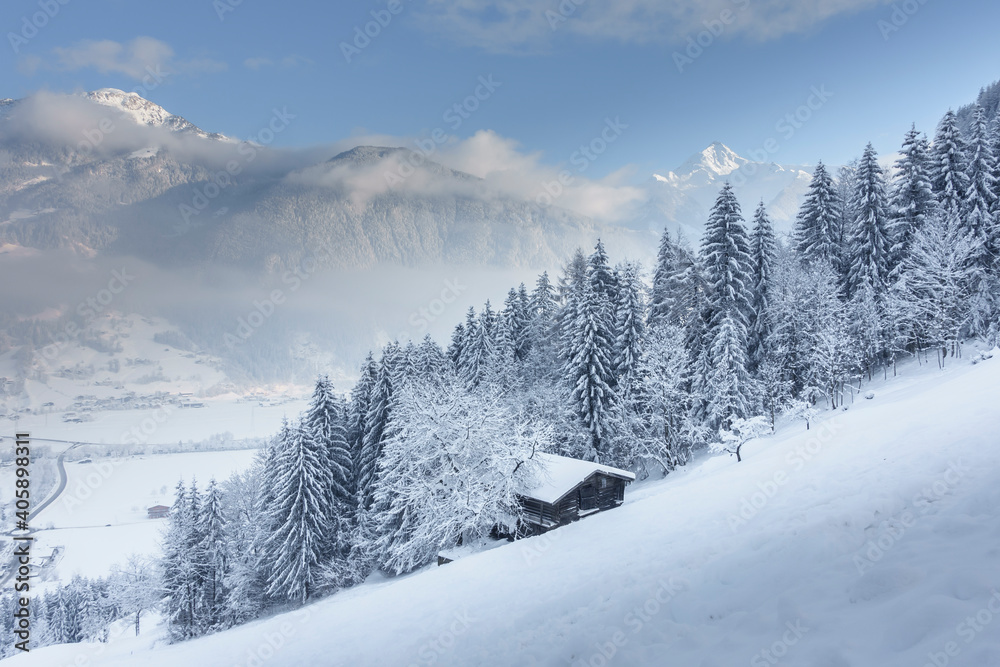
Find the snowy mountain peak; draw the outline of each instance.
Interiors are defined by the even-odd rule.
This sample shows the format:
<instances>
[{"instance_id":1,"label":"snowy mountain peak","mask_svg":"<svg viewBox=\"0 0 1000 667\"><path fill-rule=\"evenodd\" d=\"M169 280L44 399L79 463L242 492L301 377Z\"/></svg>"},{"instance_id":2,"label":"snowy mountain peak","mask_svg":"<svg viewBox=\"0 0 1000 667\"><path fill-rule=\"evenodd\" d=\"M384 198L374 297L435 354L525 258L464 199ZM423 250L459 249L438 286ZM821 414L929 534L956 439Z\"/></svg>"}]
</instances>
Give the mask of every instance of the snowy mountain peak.
<instances>
[{"instance_id":1,"label":"snowy mountain peak","mask_svg":"<svg viewBox=\"0 0 1000 667\"><path fill-rule=\"evenodd\" d=\"M739 169L743 165L750 161L740 156L722 142L714 142L704 150L688 159L678 170L679 175L692 174L701 170L717 176L725 176Z\"/></svg>"},{"instance_id":2,"label":"snowy mountain peak","mask_svg":"<svg viewBox=\"0 0 1000 667\"><path fill-rule=\"evenodd\" d=\"M750 162L721 142L715 142L700 152L693 155L674 171L669 172L665 175L653 174L654 180L664 183L675 184L706 185L731 174Z\"/></svg>"},{"instance_id":3,"label":"snowy mountain peak","mask_svg":"<svg viewBox=\"0 0 1000 667\"><path fill-rule=\"evenodd\" d=\"M113 88L104 88L98 90L82 93L82 97L94 103L118 110L138 124L153 127L162 127L175 132L190 133L201 137L224 140L228 138L216 133L208 133L181 117L169 112L162 107L142 97L134 92L127 92Z\"/></svg>"},{"instance_id":4,"label":"snowy mountain peak","mask_svg":"<svg viewBox=\"0 0 1000 667\"><path fill-rule=\"evenodd\" d=\"M811 179L811 169L800 167L756 162L743 157L721 142L714 142L703 150L693 155L674 171L653 175L647 186L651 194L651 203L643 218L655 220L654 226L679 224L688 227L693 234L698 233L724 182L732 184L740 201L746 206L755 205L757 201L764 200L773 221L782 229L789 226L794 219Z\"/></svg>"}]
</instances>

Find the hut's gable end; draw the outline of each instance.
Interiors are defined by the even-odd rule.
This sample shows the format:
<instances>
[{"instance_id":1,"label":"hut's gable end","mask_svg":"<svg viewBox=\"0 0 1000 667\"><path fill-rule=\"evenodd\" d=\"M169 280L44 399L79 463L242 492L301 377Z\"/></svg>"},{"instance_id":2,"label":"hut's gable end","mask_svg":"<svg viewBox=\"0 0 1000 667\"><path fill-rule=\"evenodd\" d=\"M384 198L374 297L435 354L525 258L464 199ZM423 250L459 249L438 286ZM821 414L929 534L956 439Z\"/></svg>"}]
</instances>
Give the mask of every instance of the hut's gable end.
<instances>
[{"instance_id":1,"label":"hut's gable end","mask_svg":"<svg viewBox=\"0 0 1000 667\"><path fill-rule=\"evenodd\" d=\"M596 471L568 490L554 502L547 502L528 496L521 496L521 501L525 514L524 521L533 528L531 532L544 532L553 528L570 523L590 514L617 507L624 501L624 488L632 479L600 471Z\"/></svg>"}]
</instances>

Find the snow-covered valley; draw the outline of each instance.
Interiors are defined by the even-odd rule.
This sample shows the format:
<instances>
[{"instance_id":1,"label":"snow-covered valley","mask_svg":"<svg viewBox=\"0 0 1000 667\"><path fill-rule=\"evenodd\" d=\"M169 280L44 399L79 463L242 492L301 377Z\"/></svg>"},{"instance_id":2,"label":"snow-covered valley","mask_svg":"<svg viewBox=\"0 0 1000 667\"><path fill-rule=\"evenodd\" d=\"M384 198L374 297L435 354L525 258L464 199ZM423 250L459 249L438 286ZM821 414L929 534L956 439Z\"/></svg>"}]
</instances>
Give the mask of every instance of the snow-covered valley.
<instances>
[{"instance_id":1,"label":"snow-covered valley","mask_svg":"<svg viewBox=\"0 0 1000 667\"><path fill-rule=\"evenodd\" d=\"M574 665L674 665L706 667L736 665L1000 665L1000 519L994 511L1000 501L1000 413L994 400L1000 383L1000 353L975 365L967 358L940 372L934 364L901 366L899 377L873 383L874 400L859 399L845 411L823 413L807 432L802 421L784 425L775 436L749 443L742 463L725 456L705 457L662 480L637 484L627 491L625 504L555 531L395 579L375 579L298 610L193 641L167 646L160 627L97 649L91 644L54 646L9 659L10 665L149 665Z\"/></svg>"}]
</instances>

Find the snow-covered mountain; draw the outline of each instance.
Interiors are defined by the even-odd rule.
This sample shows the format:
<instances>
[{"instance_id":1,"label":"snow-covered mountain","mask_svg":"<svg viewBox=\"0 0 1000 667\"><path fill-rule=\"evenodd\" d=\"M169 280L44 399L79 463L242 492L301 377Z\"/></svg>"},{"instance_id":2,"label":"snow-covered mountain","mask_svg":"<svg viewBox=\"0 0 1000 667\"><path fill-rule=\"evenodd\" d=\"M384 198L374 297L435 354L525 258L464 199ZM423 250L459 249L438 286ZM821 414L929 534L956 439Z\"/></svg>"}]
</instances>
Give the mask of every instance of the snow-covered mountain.
<instances>
[{"instance_id":1,"label":"snow-covered mountain","mask_svg":"<svg viewBox=\"0 0 1000 667\"><path fill-rule=\"evenodd\" d=\"M184 118L169 112L162 107L142 97L134 92L125 92L121 90L112 88L105 88L94 91L79 93L82 97L97 104L115 109L131 119L137 124L152 127L161 127L176 132L190 133L198 136L217 140L234 141L230 138L218 133L209 133L196 126Z\"/></svg>"},{"instance_id":2,"label":"snow-covered mountain","mask_svg":"<svg viewBox=\"0 0 1000 667\"><path fill-rule=\"evenodd\" d=\"M489 190L481 180L427 160L416 172L389 185L385 175L398 171L409 150L362 146L331 157L318 149L278 152L206 131L134 93L103 89L71 96L38 95L21 100L0 100L0 243L37 248L71 248L85 255L108 253L136 255L156 263L202 265L208 263L261 272L279 273L322 246L327 265L339 268L367 268L382 263L410 266L449 263L503 267L552 268L579 245L589 245L602 232L598 223L555 206L544 210L522 199ZM106 124L108 108L114 110L114 123Z\"/></svg>"},{"instance_id":3,"label":"snow-covered mountain","mask_svg":"<svg viewBox=\"0 0 1000 667\"><path fill-rule=\"evenodd\" d=\"M68 97L75 97L116 111L118 116L129 120L140 126L166 129L173 132L188 133L199 137L227 141L235 140L218 133L210 133L198 127L183 117L174 114L134 92L128 92L113 88L105 88L92 91L80 92ZM0 98L0 118L4 118L24 103L25 99Z\"/></svg>"},{"instance_id":4,"label":"snow-covered mountain","mask_svg":"<svg viewBox=\"0 0 1000 667\"><path fill-rule=\"evenodd\" d=\"M749 218L759 201L763 200L778 230L786 231L790 229L811 180L811 167L781 165L771 162L755 162L739 155L723 143L715 142L704 150L692 156L676 169L662 174L655 172L644 185L650 196L642 214L642 223L653 229L679 227L689 235L697 238L720 189L725 182L731 182L744 210L744 216Z\"/></svg>"}]
</instances>

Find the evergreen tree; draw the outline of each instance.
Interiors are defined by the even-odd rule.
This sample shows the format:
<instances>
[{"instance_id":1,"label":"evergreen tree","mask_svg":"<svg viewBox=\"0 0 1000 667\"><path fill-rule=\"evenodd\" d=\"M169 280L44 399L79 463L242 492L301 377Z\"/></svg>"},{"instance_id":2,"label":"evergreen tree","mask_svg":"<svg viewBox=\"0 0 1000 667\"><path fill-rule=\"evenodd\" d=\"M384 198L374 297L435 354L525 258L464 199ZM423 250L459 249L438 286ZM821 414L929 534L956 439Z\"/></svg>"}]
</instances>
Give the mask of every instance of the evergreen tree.
<instances>
[{"instance_id":1,"label":"evergreen tree","mask_svg":"<svg viewBox=\"0 0 1000 667\"><path fill-rule=\"evenodd\" d=\"M615 301L616 281L610 265L608 256L602 242L598 239L594 251L588 259L588 268L587 273L593 290L608 301L609 304Z\"/></svg>"},{"instance_id":2,"label":"evergreen tree","mask_svg":"<svg viewBox=\"0 0 1000 667\"><path fill-rule=\"evenodd\" d=\"M755 389L747 369L748 363L746 348L747 332L743 321L736 312L724 312L711 340L711 345L706 351L710 366L706 384L707 399L707 416L709 423L726 429L734 420L742 418L752 412L752 399Z\"/></svg>"},{"instance_id":3,"label":"evergreen tree","mask_svg":"<svg viewBox=\"0 0 1000 667\"><path fill-rule=\"evenodd\" d=\"M465 328L465 324L459 323L453 330L449 345L446 351L446 355L453 368L457 369L463 356L466 337Z\"/></svg>"},{"instance_id":4,"label":"evergreen tree","mask_svg":"<svg viewBox=\"0 0 1000 667\"><path fill-rule=\"evenodd\" d=\"M449 359L447 355L428 333L426 334L417 348L416 364L415 362L417 376L424 381L441 380L449 367Z\"/></svg>"},{"instance_id":5,"label":"evergreen tree","mask_svg":"<svg viewBox=\"0 0 1000 667\"><path fill-rule=\"evenodd\" d=\"M702 256L707 279L705 348L702 355L709 372L704 378L707 403L707 416L713 426L727 426L732 419L748 416L754 390L747 370L748 330L749 316L752 311L752 261L749 241L739 205L728 182L720 193L710 215L702 243Z\"/></svg>"},{"instance_id":6,"label":"evergreen tree","mask_svg":"<svg viewBox=\"0 0 1000 667\"><path fill-rule=\"evenodd\" d=\"M600 458L605 452L605 417L613 401L613 357L614 341L612 329L608 318L608 306L605 297L596 291L594 282L584 281L583 292L575 302L575 312L567 341L568 345L562 355L567 361L564 367L564 379L570 390L574 411L582 420L590 435L590 450L586 455Z\"/></svg>"},{"instance_id":7,"label":"evergreen tree","mask_svg":"<svg viewBox=\"0 0 1000 667\"><path fill-rule=\"evenodd\" d=\"M950 109L940 122L931 151L932 169L932 183L935 194L945 216L958 220L964 208L964 201L968 188L966 146L958 125L957 116Z\"/></svg>"},{"instance_id":8,"label":"evergreen tree","mask_svg":"<svg viewBox=\"0 0 1000 667\"><path fill-rule=\"evenodd\" d=\"M654 271L650 299L650 310L647 322L652 326L669 321L672 309L671 304L670 282L675 274L678 262L678 247L671 237L668 230L664 229L660 239Z\"/></svg>"},{"instance_id":9,"label":"evergreen tree","mask_svg":"<svg viewBox=\"0 0 1000 667\"><path fill-rule=\"evenodd\" d=\"M331 474L326 467L328 456L319 443L311 437L299 423L288 428L288 438L279 444L273 462L273 468L268 475L274 487L274 501L268 513L268 521L271 532L267 545L273 557L267 594L274 599L285 599L304 603L319 592L324 557L329 551L329 527L334 517L330 516L329 491L332 484Z\"/></svg>"},{"instance_id":10,"label":"evergreen tree","mask_svg":"<svg viewBox=\"0 0 1000 667\"><path fill-rule=\"evenodd\" d=\"M891 250L888 229L888 204L883 171L877 160L877 155L872 145L868 144L857 168L856 187L851 204L855 216L849 241L848 297L852 296L865 284L871 286L877 298L881 298L888 289L890 272Z\"/></svg>"},{"instance_id":11,"label":"evergreen tree","mask_svg":"<svg viewBox=\"0 0 1000 667\"><path fill-rule=\"evenodd\" d=\"M357 487L360 474L360 465L363 446L363 438L368 429L367 414L371 403L371 399L378 372L378 368L370 351L361 366L359 379L352 390L349 408L349 428L348 435L351 453L352 466L351 471L351 492L357 496Z\"/></svg>"},{"instance_id":12,"label":"evergreen tree","mask_svg":"<svg viewBox=\"0 0 1000 667\"><path fill-rule=\"evenodd\" d=\"M976 105L973 112L969 141L967 148L967 165L968 185L965 195L960 229L969 239L972 251L968 266L972 304L972 331L979 335L986 335L996 324L997 303L1000 299L997 295L997 252L1000 247L1000 208L997 203L1000 196L1000 183L996 180L997 160L993 150L992 139L983 108Z\"/></svg>"},{"instance_id":13,"label":"evergreen tree","mask_svg":"<svg viewBox=\"0 0 1000 667\"><path fill-rule=\"evenodd\" d=\"M204 584L201 596L201 606L203 610L203 617L200 624L205 631L220 627L224 622L224 607L227 593L225 583L228 573L229 558L222 505L221 493L214 479L211 479L201 504L200 527L199 531L201 540L196 551L197 565L201 571L200 579Z\"/></svg>"},{"instance_id":14,"label":"evergreen tree","mask_svg":"<svg viewBox=\"0 0 1000 667\"><path fill-rule=\"evenodd\" d=\"M836 266L840 258L839 223L840 200L832 177L822 162L818 162L812 181L796 220L795 235L796 248L802 260L809 263L824 261Z\"/></svg>"},{"instance_id":15,"label":"evergreen tree","mask_svg":"<svg viewBox=\"0 0 1000 667\"><path fill-rule=\"evenodd\" d=\"M614 370L617 386L621 387L621 393L628 393L638 379L638 371L644 345L645 329L645 310L644 287L641 282L640 267L636 264L630 263L623 266L617 271L618 301L614 304L616 341L615 347Z\"/></svg>"},{"instance_id":16,"label":"evergreen tree","mask_svg":"<svg viewBox=\"0 0 1000 667\"><path fill-rule=\"evenodd\" d=\"M898 280L909 252L913 237L926 223L929 218L937 214L937 204L931 180L932 176L928 141L917 132L914 125L905 136L899 158L897 159L890 206L891 269L890 280L894 282Z\"/></svg>"},{"instance_id":17,"label":"evergreen tree","mask_svg":"<svg viewBox=\"0 0 1000 667\"><path fill-rule=\"evenodd\" d=\"M195 636L196 629L198 594L197 584L198 576L193 547L197 543L196 514L192 513L192 501L181 480L176 487L175 500L170 513L170 520L163 544L162 574L165 597L164 609L170 636L175 640L186 639Z\"/></svg>"},{"instance_id":18,"label":"evergreen tree","mask_svg":"<svg viewBox=\"0 0 1000 667\"><path fill-rule=\"evenodd\" d=\"M385 428L391 411L394 391L391 363L391 358L383 354L373 385L369 404L365 419L365 431L362 437L362 445L358 465L358 505L365 510L371 506L385 432Z\"/></svg>"},{"instance_id":19,"label":"evergreen tree","mask_svg":"<svg viewBox=\"0 0 1000 667\"><path fill-rule=\"evenodd\" d=\"M757 368L763 359L766 343L771 338L773 329L771 317L772 285L777 252L777 242L772 225L762 199L755 213L751 239L752 288L751 319L749 330L748 355L752 365Z\"/></svg>"},{"instance_id":20,"label":"evergreen tree","mask_svg":"<svg viewBox=\"0 0 1000 667\"><path fill-rule=\"evenodd\" d=\"M329 545L339 556L349 551L348 535L355 502L354 494L353 463L346 425L346 409L342 400L334 392L328 377L322 375L317 381L310 406L303 418L302 427L303 433L318 450L322 458L322 464L329 476L330 482L323 512L331 519Z\"/></svg>"},{"instance_id":21,"label":"evergreen tree","mask_svg":"<svg viewBox=\"0 0 1000 667\"><path fill-rule=\"evenodd\" d=\"M514 356L518 362L523 361L527 354L529 347L528 329L529 321L529 314L525 307L526 291L522 294L524 287L523 282L520 286L521 292L511 289L508 293L503 309L500 315L500 320L504 322L506 329L505 335L509 336L513 345Z\"/></svg>"},{"instance_id":22,"label":"evergreen tree","mask_svg":"<svg viewBox=\"0 0 1000 667\"><path fill-rule=\"evenodd\" d=\"M746 325L751 311L752 289L752 261L750 253L750 241L745 227L740 207L728 182L722 190L712 210L704 234L701 251L707 279L710 334L714 332L727 316Z\"/></svg>"}]
</instances>

